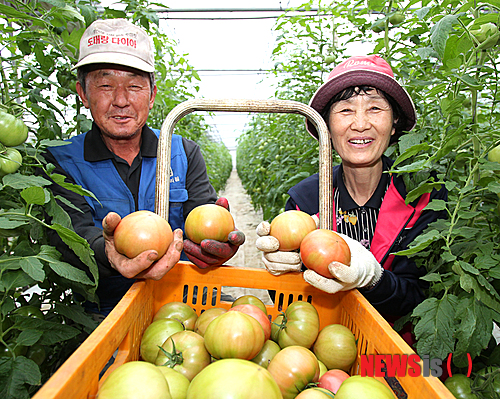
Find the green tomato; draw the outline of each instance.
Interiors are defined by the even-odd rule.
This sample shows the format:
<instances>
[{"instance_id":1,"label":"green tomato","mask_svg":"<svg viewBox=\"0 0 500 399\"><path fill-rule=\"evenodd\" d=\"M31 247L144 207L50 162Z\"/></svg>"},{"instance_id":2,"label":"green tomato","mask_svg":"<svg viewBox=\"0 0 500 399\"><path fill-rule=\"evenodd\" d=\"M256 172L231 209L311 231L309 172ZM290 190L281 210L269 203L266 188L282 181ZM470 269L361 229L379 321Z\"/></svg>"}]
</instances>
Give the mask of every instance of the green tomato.
<instances>
[{"instance_id":1,"label":"green tomato","mask_svg":"<svg viewBox=\"0 0 500 399\"><path fill-rule=\"evenodd\" d=\"M9 347L6 346L2 344L0 344L0 358L5 357L13 357L13 354L15 357L19 356L23 356L25 355L27 351L27 347L20 345L15 345L17 344L10 342L12 343L8 343Z\"/></svg>"},{"instance_id":2,"label":"green tomato","mask_svg":"<svg viewBox=\"0 0 500 399\"><path fill-rule=\"evenodd\" d=\"M488 160L491 162L499 162L500 164L500 145L491 150L488 154Z\"/></svg>"},{"instance_id":3,"label":"green tomato","mask_svg":"<svg viewBox=\"0 0 500 399\"><path fill-rule=\"evenodd\" d=\"M14 148L8 147L4 151L0 153L0 178L8 174L15 173L19 169L22 164L22 156L20 152Z\"/></svg>"},{"instance_id":4,"label":"green tomato","mask_svg":"<svg viewBox=\"0 0 500 399\"><path fill-rule=\"evenodd\" d=\"M382 20L377 20L372 24L371 28L373 32L378 33L383 32L385 29L385 22Z\"/></svg>"},{"instance_id":5,"label":"green tomato","mask_svg":"<svg viewBox=\"0 0 500 399\"><path fill-rule=\"evenodd\" d=\"M328 65L334 62L335 61L335 57L332 55L330 55L325 57L325 63Z\"/></svg>"},{"instance_id":6,"label":"green tomato","mask_svg":"<svg viewBox=\"0 0 500 399\"><path fill-rule=\"evenodd\" d=\"M496 45L500 35L497 25L493 23L489 22L481 25L479 29L470 30L470 32L479 43L478 48L483 49L488 49Z\"/></svg>"},{"instance_id":7,"label":"green tomato","mask_svg":"<svg viewBox=\"0 0 500 399\"><path fill-rule=\"evenodd\" d=\"M8 147L16 146L21 144L25 142L28 136L28 128L23 121L10 114L0 110L0 142Z\"/></svg>"},{"instance_id":8,"label":"green tomato","mask_svg":"<svg viewBox=\"0 0 500 399\"><path fill-rule=\"evenodd\" d=\"M477 399L477 397L471 390L471 379L466 376L462 374L454 374L453 376L446 379L445 381L445 385L452 394L458 399Z\"/></svg>"},{"instance_id":9,"label":"green tomato","mask_svg":"<svg viewBox=\"0 0 500 399\"><path fill-rule=\"evenodd\" d=\"M43 363L46 358L46 351L44 346L40 344L34 344L33 346L29 347L26 353L26 358L33 360L39 367Z\"/></svg>"},{"instance_id":10,"label":"green tomato","mask_svg":"<svg viewBox=\"0 0 500 399\"><path fill-rule=\"evenodd\" d=\"M405 18L403 13L399 11L397 11L389 17L389 22L393 25L398 25L403 22Z\"/></svg>"}]
</instances>

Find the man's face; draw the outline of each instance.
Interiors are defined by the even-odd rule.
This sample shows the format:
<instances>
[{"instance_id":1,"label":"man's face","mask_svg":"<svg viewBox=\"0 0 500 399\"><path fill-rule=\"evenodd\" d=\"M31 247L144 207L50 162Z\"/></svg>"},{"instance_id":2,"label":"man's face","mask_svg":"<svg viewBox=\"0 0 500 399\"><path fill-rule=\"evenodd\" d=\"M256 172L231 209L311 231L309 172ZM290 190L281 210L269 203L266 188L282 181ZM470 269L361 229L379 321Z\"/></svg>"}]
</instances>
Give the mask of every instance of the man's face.
<instances>
[{"instance_id":1,"label":"man's face","mask_svg":"<svg viewBox=\"0 0 500 399\"><path fill-rule=\"evenodd\" d=\"M81 84L77 83L77 90L85 107L90 109L93 119L101 130L102 134L111 139L120 140L133 138L140 134L147 120L149 112L153 106L156 93L156 86L151 90L148 73L127 67L115 65L110 65L102 68L97 68L89 72L86 79L86 90L84 94Z\"/></svg>"}]
</instances>

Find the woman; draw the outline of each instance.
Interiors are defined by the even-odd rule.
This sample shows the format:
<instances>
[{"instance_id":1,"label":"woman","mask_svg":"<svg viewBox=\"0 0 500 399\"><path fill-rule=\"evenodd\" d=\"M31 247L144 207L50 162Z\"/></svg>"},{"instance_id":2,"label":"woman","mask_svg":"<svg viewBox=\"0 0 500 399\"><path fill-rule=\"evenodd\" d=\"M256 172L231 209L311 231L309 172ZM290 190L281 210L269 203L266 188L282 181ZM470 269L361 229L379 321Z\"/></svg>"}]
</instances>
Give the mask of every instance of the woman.
<instances>
[{"instance_id":1,"label":"woman","mask_svg":"<svg viewBox=\"0 0 500 399\"><path fill-rule=\"evenodd\" d=\"M351 249L351 266L335 262L328 266L335 279L327 279L310 270L304 271L304 280L324 291L331 293L358 288L377 310L389 319L406 314L425 299L423 291L427 285L420 279L426 271L417 267L414 261L404 256L392 255L406 248L433 221L446 215L431 211L424 211L425 206L433 199L447 200L446 188L422 196L408 205L405 204L406 191L402 177L386 173L394 162L383 155L390 144L395 143L404 132L412 130L416 122L416 112L412 101L405 89L395 80L392 70L388 63L376 55L350 58L333 69L327 81L316 91L309 105L324 117L330 132L333 146L343 162L333 170L334 230L340 233ZM260 236L256 246L264 251L263 260L267 269L274 274L301 270L300 257L280 252L265 252L274 238L268 235L268 222L262 222L256 230ZM315 215L319 210L319 178L317 174L302 181L287 192L290 196L285 210L297 209ZM318 134L313 124L307 121L306 126L310 134L317 139Z\"/></svg>"}]
</instances>

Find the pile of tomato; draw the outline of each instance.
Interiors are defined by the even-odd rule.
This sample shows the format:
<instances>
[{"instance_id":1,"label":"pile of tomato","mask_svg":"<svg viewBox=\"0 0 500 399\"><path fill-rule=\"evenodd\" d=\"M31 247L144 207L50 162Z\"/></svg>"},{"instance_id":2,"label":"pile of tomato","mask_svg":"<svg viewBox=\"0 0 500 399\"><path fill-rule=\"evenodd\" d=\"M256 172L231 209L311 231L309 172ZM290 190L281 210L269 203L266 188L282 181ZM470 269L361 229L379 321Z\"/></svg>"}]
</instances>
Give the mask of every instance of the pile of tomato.
<instances>
[{"instance_id":1,"label":"pile of tomato","mask_svg":"<svg viewBox=\"0 0 500 399\"><path fill-rule=\"evenodd\" d=\"M126 363L114 369L103 383L98 392L98 399L115 398L131 398L200 399L217 398L275 399L285 398L311 399L346 398L394 399L394 395L386 385L371 377L350 376L348 373L357 356L356 339L348 328L339 324L330 324L320 329L319 314L313 304L303 301L293 302L273 320L268 316L266 307L260 299L252 295L246 295L237 299L229 310L221 308L211 308L199 315L188 305L181 302L167 303L160 308L142 336L140 348L140 360Z\"/></svg>"}]
</instances>

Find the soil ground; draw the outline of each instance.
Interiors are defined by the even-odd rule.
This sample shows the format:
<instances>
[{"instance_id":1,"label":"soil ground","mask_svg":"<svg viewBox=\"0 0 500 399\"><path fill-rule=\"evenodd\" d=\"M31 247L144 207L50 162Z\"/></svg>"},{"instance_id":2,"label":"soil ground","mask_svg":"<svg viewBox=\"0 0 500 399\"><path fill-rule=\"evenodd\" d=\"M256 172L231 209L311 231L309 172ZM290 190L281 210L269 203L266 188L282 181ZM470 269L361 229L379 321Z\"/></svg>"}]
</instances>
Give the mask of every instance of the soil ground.
<instances>
[{"instance_id":1,"label":"soil ground","mask_svg":"<svg viewBox=\"0 0 500 399\"><path fill-rule=\"evenodd\" d=\"M243 232L246 238L245 242L239 249L235 256L227 262L228 265L238 267L245 267L264 268L261 258L261 253L255 246L255 242L257 238L256 229L257 225L263 220L262 213L253 208L250 197L243 187L236 170L233 170L224 190L219 193L219 197L224 197L228 199L231 213L235 221L236 228ZM228 287L224 287L224 293L232 295L236 299L243 295L251 294L257 296L267 304L272 303L266 291L246 288Z\"/></svg>"}]
</instances>

